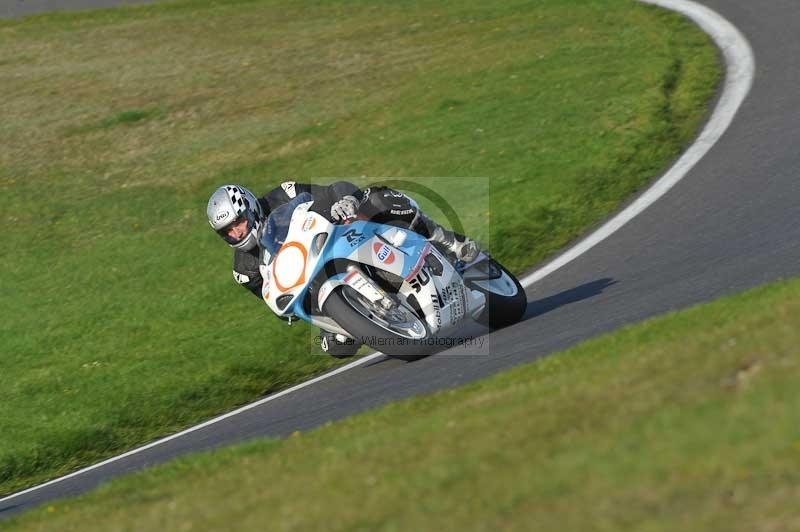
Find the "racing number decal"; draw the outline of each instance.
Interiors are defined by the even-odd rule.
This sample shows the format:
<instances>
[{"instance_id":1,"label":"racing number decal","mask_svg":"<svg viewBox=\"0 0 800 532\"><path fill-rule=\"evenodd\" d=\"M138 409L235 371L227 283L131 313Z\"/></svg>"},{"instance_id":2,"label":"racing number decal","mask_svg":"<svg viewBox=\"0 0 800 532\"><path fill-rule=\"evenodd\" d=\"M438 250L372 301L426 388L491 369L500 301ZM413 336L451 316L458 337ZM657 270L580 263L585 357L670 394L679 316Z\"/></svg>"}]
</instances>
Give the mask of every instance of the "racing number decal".
<instances>
[{"instance_id":1,"label":"racing number decal","mask_svg":"<svg viewBox=\"0 0 800 532\"><path fill-rule=\"evenodd\" d=\"M410 284L413 289L417 293L421 292L423 286L427 285L430 280L430 277L425 270L420 270L415 277L410 280Z\"/></svg>"}]
</instances>

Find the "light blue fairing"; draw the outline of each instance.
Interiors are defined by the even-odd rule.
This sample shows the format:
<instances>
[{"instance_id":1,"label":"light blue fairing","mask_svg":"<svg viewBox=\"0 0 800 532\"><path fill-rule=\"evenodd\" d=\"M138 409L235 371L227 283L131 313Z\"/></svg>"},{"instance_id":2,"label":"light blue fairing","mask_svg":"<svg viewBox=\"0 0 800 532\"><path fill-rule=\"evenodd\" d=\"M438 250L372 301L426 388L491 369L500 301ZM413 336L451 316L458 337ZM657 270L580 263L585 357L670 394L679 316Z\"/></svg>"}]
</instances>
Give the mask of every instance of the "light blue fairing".
<instances>
[{"instance_id":1,"label":"light blue fairing","mask_svg":"<svg viewBox=\"0 0 800 532\"><path fill-rule=\"evenodd\" d=\"M388 231L398 229L391 226L365 221L356 221L347 225L332 225L332 232L320 253L321 257L310 274L307 278L307 284L294 300L290 308L296 316L306 321L310 321L309 317L302 307L312 279L315 279L326 263L336 259L347 259L358 249L371 241L376 234L380 235ZM428 240L420 235L411 231L400 229L408 234L402 246L397 247L387 243L390 248L399 251L411 259L404 262L402 276L407 277L418 262L420 255L428 245ZM381 264L372 260L372 250L366 249L362 252L367 260L363 261L373 266L381 269ZM330 279L342 279L347 272L331 276Z\"/></svg>"}]
</instances>

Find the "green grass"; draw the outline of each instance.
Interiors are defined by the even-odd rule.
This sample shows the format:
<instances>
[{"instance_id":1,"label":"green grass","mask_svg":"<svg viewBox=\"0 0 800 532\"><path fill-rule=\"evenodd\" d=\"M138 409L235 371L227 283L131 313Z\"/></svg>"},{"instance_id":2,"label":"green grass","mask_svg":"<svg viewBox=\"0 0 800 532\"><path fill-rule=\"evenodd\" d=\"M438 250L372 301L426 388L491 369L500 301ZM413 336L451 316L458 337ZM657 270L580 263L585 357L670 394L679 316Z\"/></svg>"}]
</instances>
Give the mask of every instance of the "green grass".
<instances>
[{"instance_id":1,"label":"green grass","mask_svg":"<svg viewBox=\"0 0 800 532\"><path fill-rule=\"evenodd\" d=\"M121 125L130 125L162 115L163 111L157 108L150 108L152 109L132 110L121 111L96 122L70 128L64 131L67 136L72 135L85 134L97 130L110 128Z\"/></svg>"},{"instance_id":2,"label":"green grass","mask_svg":"<svg viewBox=\"0 0 800 532\"><path fill-rule=\"evenodd\" d=\"M261 441L194 456L117 480L79 499L54 502L14 521L8 530L261 530L266 526L274 530L452 530L742 531L797 530L800 526L798 459L800 455L800 357L800 280L779 283L629 327L563 352L463 387L397 403L281 441Z\"/></svg>"},{"instance_id":3,"label":"green grass","mask_svg":"<svg viewBox=\"0 0 800 532\"><path fill-rule=\"evenodd\" d=\"M384 179L409 180L408 176L444 176L420 181L455 206L468 232L478 236L503 262L518 271L553 253L609 213L662 169L696 133L719 78L716 52L699 30L678 16L625 0L473 2L219 2L201 0L78 14L59 14L0 22L0 59L4 92L0 104L0 192L4 197L0 340L3 385L0 389L0 494L95 461L286 386L334 365L311 342L312 329L303 325L288 328L230 279L231 251L208 228L203 214L208 196L221 183L235 180L261 192L287 178L322 182L349 176L360 185Z\"/></svg>"}]
</instances>

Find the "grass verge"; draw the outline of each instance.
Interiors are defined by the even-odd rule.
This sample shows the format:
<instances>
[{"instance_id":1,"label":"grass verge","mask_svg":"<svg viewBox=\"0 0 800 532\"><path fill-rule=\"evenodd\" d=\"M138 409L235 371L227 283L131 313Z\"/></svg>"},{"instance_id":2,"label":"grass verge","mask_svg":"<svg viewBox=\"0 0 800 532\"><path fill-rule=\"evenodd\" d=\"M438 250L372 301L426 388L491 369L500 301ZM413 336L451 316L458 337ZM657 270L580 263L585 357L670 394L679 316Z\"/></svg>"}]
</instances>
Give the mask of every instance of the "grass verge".
<instances>
[{"instance_id":1,"label":"grass verge","mask_svg":"<svg viewBox=\"0 0 800 532\"><path fill-rule=\"evenodd\" d=\"M675 530L740 531L795 530L800 526L800 475L795 467L800 456L800 361L797 347L800 343L800 279L776 284L632 326L567 351L460 388L399 402L286 440L255 442L181 460L115 481L90 494L33 511L13 522L9 530L150 530L155 529L262 530L266 523L274 530Z\"/></svg>"},{"instance_id":2,"label":"grass verge","mask_svg":"<svg viewBox=\"0 0 800 532\"><path fill-rule=\"evenodd\" d=\"M715 52L705 35L679 16L624 0L476 2L314 2L193 0L81 14L59 14L0 22L0 56L4 93L0 103L0 192L4 196L0 342L4 385L0 389L0 493L6 493L114 454L327 369L335 362L317 354L308 326L288 328L230 280L230 251L207 227L203 212L209 195L221 182L238 181L261 192L285 179L324 181L327 176L377 176L353 179L362 186L381 177L448 176L428 182L463 212L467 231L483 239L502 261L518 271L552 253L608 214L674 158L697 130L720 75ZM473 175L489 181L485 194L458 185Z\"/></svg>"}]
</instances>

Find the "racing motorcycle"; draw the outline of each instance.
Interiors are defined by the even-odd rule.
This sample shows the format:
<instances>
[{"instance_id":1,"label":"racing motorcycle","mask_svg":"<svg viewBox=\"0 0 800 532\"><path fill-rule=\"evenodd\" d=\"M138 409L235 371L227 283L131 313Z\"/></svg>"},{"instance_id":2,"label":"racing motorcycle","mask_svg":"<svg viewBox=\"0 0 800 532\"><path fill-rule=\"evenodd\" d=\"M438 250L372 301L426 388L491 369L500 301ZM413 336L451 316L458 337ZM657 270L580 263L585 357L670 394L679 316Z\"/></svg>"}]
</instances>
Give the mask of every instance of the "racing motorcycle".
<instances>
[{"instance_id":1,"label":"racing motorcycle","mask_svg":"<svg viewBox=\"0 0 800 532\"><path fill-rule=\"evenodd\" d=\"M387 355L409 361L431 354L439 344L436 340L453 332L470 318L491 328L499 328L519 321L527 308L526 295L518 279L484 251L472 262L451 261L443 251L422 236L405 228L358 219L348 224L333 224L324 216L312 210L313 197L304 192L271 212L260 240L263 251L260 267L263 279L262 297L271 310L288 321L299 318L332 333L353 339Z\"/></svg>"}]
</instances>

